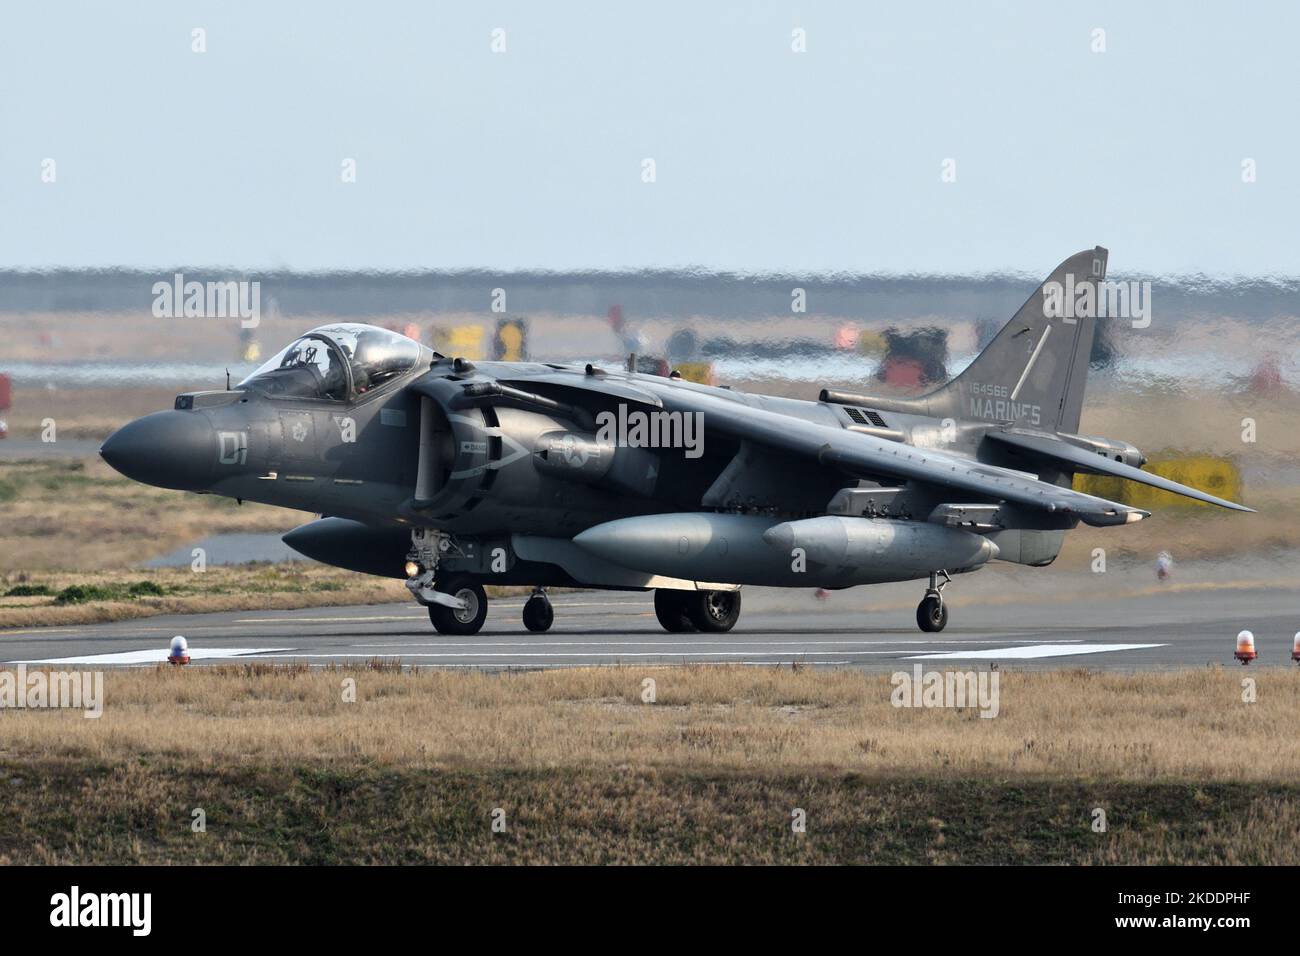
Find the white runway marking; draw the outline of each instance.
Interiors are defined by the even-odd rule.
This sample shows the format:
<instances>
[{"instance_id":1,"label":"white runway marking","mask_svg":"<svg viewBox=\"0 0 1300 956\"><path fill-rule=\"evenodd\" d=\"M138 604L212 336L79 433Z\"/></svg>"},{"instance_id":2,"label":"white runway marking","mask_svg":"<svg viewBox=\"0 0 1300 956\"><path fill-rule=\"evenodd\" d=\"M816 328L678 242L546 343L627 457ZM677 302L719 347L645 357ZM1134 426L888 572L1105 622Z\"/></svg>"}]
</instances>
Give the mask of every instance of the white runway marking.
<instances>
[{"instance_id":1,"label":"white runway marking","mask_svg":"<svg viewBox=\"0 0 1300 956\"><path fill-rule=\"evenodd\" d=\"M618 662L611 661L606 663L531 663L517 665L528 670L599 668L613 668L621 666ZM692 666L715 666L719 667L742 666L762 667L787 666L787 661L759 660L734 660L720 661L700 660L688 663ZM465 668L463 669L481 669L485 665L473 663L446 663L434 665L444 669ZM833 659L815 662L818 666L839 665L852 665L854 661ZM653 663L641 666L670 668L677 665L666 663L657 665ZM506 664L501 666L509 669L512 665ZM308 665L312 667L319 667L324 665Z\"/></svg>"},{"instance_id":2,"label":"white runway marking","mask_svg":"<svg viewBox=\"0 0 1300 956\"><path fill-rule=\"evenodd\" d=\"M969 651L942 652L908 656L906 660L971 659L1032 659L1150 648L1169 646L1165 644L1080 644L1066 646L1041 644L1029 646Z\"/></svg>"},{"instance_id":3,"label":"white runway marking","mask_svg":"<svg viewBox=\"0 0 1300 956\"><path fill-rule=\"evenodd\" d=\"M805 657L830 655L853 656L896 655L898 651L890 650L856 651L831 650L826 651L764 652L760 650L751 649L740 651L719 651L673 652L662 651L640 652L607 651L597 652L466 652L444 653L405 653L395 656L401 659L422 658L446 659L455 658L507 658L511 659L530 658L595 658L614 659L637 658L690 658L775 656L787 661L792 656ZM328 659L354 658L371 659L381 655L348 653L262 654L266 658L281 657L293 659L317 658Z\"/></svg>"},{"instance_id":4,"label":"white runway marking","mask_svg":"<svg viewBox=\"0 0 1300 956\"><path fill-rule=\"evenodd\" d=\"M1167 644L1090 644L1075 640L1053 643L980 640L961 641L921 639L883 642L855 641L630 641L626 644L595 641L458 642L409 644L345 644L333 652L318 647L304 653L292 648L190 648L193 662L234 659L367 660L383 657L387 648L394 659L445 662L444 666L476 666L452 662L464 659L480 661L528 661L530 666L558 666L542 663L550 659L615 661L639 659L661 660L678 659L688 662L776 663L796 659L817 659L818 664L847 664L866 657L893 657L900 660L1035 659L1161 647ZM22 661L27 664L92 666L143 665L165 662L167 648L153 647L141 650ZM910 655L904 645L950 645L959 644L1001 644L994 648L944 650ZM430 651L412 651L413 646L436 648Z\"/></svg>"},{"instance_id":5,"label":"white runway marking","mask_svg":"<svg viewBox=\"0 0 1300 956\"><path fill-rule=\"evenodd\" d=\"M11 663L41 664L100 665L125 665L159 663L167 662L168 649L164 647L141 650L59 658L19 661ZM213 649L191 649L189 653L191 660L203 660L232 658L274 652L292 651L292 648L215 648Z\"/></svg>"},{"instance_id":6,"label":"white runway marking","mask_svg":"<svg viewBox=\"0 0 1300 956\"><path fill-rule=\"evenodd\" d=\"M239 624L286 624L309 623L369 623L427 619L427 614L416 614L414 615L356 616L348 617L265 617L242 619L237 619L232 623Z\"/></svg>"},{"instance_id":7,"label":"white runway marking","mask_svg":"<svg viewBox=\"0 0 1300 956\"><path fill-rule=\"evenodd\" d=\"M1041 645L1042 639L1008 640L923 640L783 641L753 641L736 638L729 640L710 641L704 640L670 641L617 640L603 641L523 641L427 642L365 643L344 645L353 648L402 648L425 647L444 648L467 647L520 647L527 648L556 647L642 647L673 646L694 647L706 646L741 647L802 647L819 645L834 646L863 646L878 647L904 645L1010 644L1019 643ZM1064 644L1080 644L1082 640L1075 639L1058 642Z\"/></svg>"}]
</instances>

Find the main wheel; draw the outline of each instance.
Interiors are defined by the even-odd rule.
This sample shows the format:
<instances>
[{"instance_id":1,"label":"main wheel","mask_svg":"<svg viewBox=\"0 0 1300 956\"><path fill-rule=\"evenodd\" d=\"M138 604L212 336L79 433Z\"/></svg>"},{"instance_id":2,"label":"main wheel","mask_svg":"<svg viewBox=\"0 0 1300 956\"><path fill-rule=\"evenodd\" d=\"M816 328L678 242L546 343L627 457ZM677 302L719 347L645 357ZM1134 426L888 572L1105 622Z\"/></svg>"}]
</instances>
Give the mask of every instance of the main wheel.
<instances>
[{"instance_id":1,"label":"main wheel","mask_svg":"<svg viewBox=\"0 0 1300 956\"><path fill-rule=\"evenodd\" d=\"M932 594L926 596L918 606L917 611L917 621L921 630L927 632L938 632L943 630L948 620L948 611L946 606L938 596Z\"/></svg>"},{"instance_id":2,"label":"main wheel","mask_svg":"<svg viewBox=\"0 0 1300 956\"><path fill-rule=\"evenodd\" d=\"M680 591L660 588L655 590L654 601L655 614L662 627L670 633L679 633L690 632L696 629L687 608L686 599L693 596L695 592Z\"/></svg>"},{"instance_id":3,"label":"main wheel","mask_svg":"<svg viewBox=\"0 0 1300 956\"><path fill-rule=\"evenodd\" d=\"M691 621L699 631L719 633L730 631L738 621L741 608L741 595L738 591L698 591L693 593L687 607Z\"/></svg>"},{"instance_id":4,"label":"main wheel","mask_svg":"<svg viewBox=\"0 0 1300 956\"><path fill-rule=\"evenodd\" d=\"M523 607L522 617L525 627L532 632L545 632L551 627L554 619L554 611L550 601L545 595L538 594L530 597Z\"/></svg>"},{"instance_id":5,"label":"main wheel","mask_svg":"<svg viewBox=\"0 0 1300 956\"><path fill-rule=\"evenodd\" d=\"M466 577L456 577L444 582L435 582L435 589L465 601L465 608L457 609L438 604L428 605L429 615L434 628L439 633L453 635L472 635L480 630L486 618L488 601L483 587Z\"/></svg>"}]
</instances>

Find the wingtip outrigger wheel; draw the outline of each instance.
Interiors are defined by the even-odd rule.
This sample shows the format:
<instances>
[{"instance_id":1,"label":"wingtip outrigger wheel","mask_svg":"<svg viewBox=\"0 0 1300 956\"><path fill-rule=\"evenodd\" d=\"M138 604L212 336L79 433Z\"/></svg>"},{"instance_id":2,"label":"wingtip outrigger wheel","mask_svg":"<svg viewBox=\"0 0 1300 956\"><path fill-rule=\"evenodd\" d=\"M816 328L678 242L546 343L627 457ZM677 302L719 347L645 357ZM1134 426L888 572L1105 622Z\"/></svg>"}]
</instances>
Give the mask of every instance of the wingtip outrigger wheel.
<instances>
[{"instance_id":1,"label":"wingtip outrigger wheel","mask_svg":"<svg viewBox=\"0 0 1300 956\"><path fill-rule=\"evenodd\" d=\"M917 609L917 623L923 632L938 632L943 630L948 620L948 610L942 598L942 590L952 580L945 570L930 573L929 584L924 597ZM943 578L942 583L938 579L940 574Z\"/></svg>"},{"instance_id":2,"label":"wingtip outrigger wheel","mask_svg":"<svg viewBox=\"0 0 1300 956\"><path fill-rule=\"evenodd\" d=\"M554 610L544 588L537 587L524 605L522 615L524 626L531 632L545 632L551 627L554 619Z\"/></svg>"}]
</instances>

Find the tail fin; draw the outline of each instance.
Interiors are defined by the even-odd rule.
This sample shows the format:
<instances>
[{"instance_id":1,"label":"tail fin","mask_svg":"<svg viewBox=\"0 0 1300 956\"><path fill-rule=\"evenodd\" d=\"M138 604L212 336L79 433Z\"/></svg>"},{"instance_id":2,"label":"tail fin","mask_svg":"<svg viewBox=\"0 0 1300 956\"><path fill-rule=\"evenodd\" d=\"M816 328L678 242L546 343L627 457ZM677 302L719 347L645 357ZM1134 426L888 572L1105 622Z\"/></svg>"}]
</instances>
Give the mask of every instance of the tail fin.
<instances>
[{"instance_id":1,"label":"tail fin","mask_svg":"<svg viewBox=\"0 0 1300 956\"><path fill-rule=\"evenodd\" d=\"M1013 422L1050 431L1077 432L1097 318L1099 287L1105 277L1108 253L1102 246L1078 253L1061 263L959 377L924 397L933 416Z\"/></svg>"}]
</instances>

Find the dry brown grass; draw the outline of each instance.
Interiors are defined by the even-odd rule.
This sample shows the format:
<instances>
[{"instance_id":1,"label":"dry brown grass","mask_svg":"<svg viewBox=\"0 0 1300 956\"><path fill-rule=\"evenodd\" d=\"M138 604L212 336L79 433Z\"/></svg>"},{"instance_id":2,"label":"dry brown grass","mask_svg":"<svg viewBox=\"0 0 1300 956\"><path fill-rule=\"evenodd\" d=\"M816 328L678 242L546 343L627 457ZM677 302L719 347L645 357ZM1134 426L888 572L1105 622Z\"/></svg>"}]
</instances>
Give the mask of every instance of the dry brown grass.
<instances>
[{"instance_id":1,"label":"dry brown grass","mask_svg":"<svg viewBox=\"0 0 1300 956\"><path fill-rule=\"evenodd\" d=\"M1297 864L1300 795L1295 787L1251 785L1180 785L1056 782L1003 785L995 781L880 780L859 776L665 772L624 767L615 772L547 769L430 772L380 769L362 765L187 767L164 761L96 764L45 759L23 766L0 760L10 785L0 790L0 863L215 864L691 864ZM1089 827L1098 806L1107 812L1109 831L1095 834ZM807 832L796 834L791 828L794 807L806 811ZM198 834L190 828L196 807L206 814L206 831ZM505 831L492 831L493 814L504 814Z\"/></svg>"},{"instance_id":2,"label":"dry brown grass","mask_svg":"<svg viewBox=\"0 0 1300 956\"><path fill-rule=\"evenodd\" d=\"M588 669L504 674L473 672L305 669L261 665L109 671L105 677L105 713L96 721L70 713L4 712L3 756L58 755L112 762L154 755L214 766L245 762L357 762L409 768L645 768L782 772L852 772L882 777L1078 779L1141 781L1292 781L1300 779L1300 737L1284 730L1300 722L1300 672L1280 669L1252 670L1260 691L1258 703L1242 703L1239 670L1217 668L1168 674L1125 675L1076 670L1035 673L1002 672L1000 716L983 720L971 710L905 709L891 706L889 677L856 672L716 667ZM657 682L657 704L641 703L642 680L650 676ZM355 680L358 700L347 704L340 693L343 680Z\"/></svg>"},{"instance_id":3,"label":"dry brown grass","mask_svg":"<svg viewBox=\"0 0 1300 956\"><path fill-rule=\"evenodd\" d=\"M48 389L15 384L13 388L12 409L0 414L7 422L11 437L37 439L41 437L44 419L51 418L56 422L56 439L89 439L102 440L118 427L135 418L173 407L175 395L183 389L160 387L121 388L103 387ZM206 388L221 388L224 384L224 377L219 381L208 382Z\"/></svg>"},{"instance_id":4,"label":"dry brown grass","mask_svg":"<svg viewBox=\"0 0 1300 956\"><path fill-rule=\"evenodd\" d=\"M282 533L315 517L311 514L250 503L241 506L231 499L166 490L130 481L97 458L85 461L52 460L0 464L0 573L58 569L84 571L123 568L214 534L245 532Z\"/></svg>"},{"instance_id":5,"label":"dry brown grass","mask_svg":"<svg viewBox=\"0 0 1300 956\"><path fill-rule=\"evenodd\" d=\"M1277 551L1300 547L1300 488L1274 487L1250 489L1245 501L1258 514L1247 514L1214 507L1155 510L1152 516L1137 523L1116 528L1093 528L1082 524L1068 533L1058 561L1069 567L1083 567L1091 561L1093 548L1105 548L1108 558L1153 560L1160 550L1168 551L1180 560L1196 558L1217 559L1263 557ZM1279 574L1286 574L1286 566L1278 565Z\"/></svg>"},{"instance_id":6,"label":"dry brown grass","mask_svg":"<svg viewBox=\"0 0 1300 956\"><path fill-rule=\"evenodd\" d=\"M1226 394L1216 390L1189 388L1177 392L1146 394L1123 392L1093 394L1085 404L1080 426L1081 433L1119 438L1137 445L1152 458L1195 453L1229 456L1243 462L1292 462L1300 453L1300 434L1293 425L1300 412L1300 396L1287 390L1276 395ZM1243 442L1242 419L1250 417L1256 422L1256 442Z\"/></svg>"},{"instance_id":7,"label":"dry brown grass","mask_svg":"<svg viewBox=\"0 0 1300 956\"><path fill-rule=\"evenodd\" d=\"M1001 715L989 721L961 711L894 709L887 678L859 673L736 668L596 669L520 674L400 672L378 661L373 668L316 670L263 664L109 672L104 716L94 721L69 712L1 712L0 862L381 863L846 863L1300 863L1300 746L1290 732L1300 711L1300 673L1258 670L1259 703L1242 704L1237 670L1134 676L1066 672L1002 674ZM641 703L643 678L657 680L658 703ZM1106 811L1109 829L1100 835L1089 827L1098 806ZM204 808L208 832L192 831L192 808ZM807 833L791 831L793 808L806 812ZM356 680L357 702L342 701L341 684ZM505 833L490 828L497 811L505 814Z\"/></svg>"},{"instance_id":8,"label":"dry brown grass","mask_svg":"<svg viewBox=\"0 0 1300 956\"><path fill-rule=\"evenodd\" d=\"M410 600L410 595L401 580L380 578L303 562L299 563L212 566L200 574L185 568L167 568L139 571L0 573L0 629L84 624L141 618L164 614L192 614L234 610L270 610L386 603ZM72 585L115 586L150 581L165 591L165 595L58 605L53 597L5 597L6 590L18 584L41 585L56 593Z\"/></svg>"}]
</instances>

